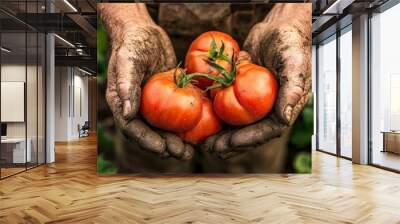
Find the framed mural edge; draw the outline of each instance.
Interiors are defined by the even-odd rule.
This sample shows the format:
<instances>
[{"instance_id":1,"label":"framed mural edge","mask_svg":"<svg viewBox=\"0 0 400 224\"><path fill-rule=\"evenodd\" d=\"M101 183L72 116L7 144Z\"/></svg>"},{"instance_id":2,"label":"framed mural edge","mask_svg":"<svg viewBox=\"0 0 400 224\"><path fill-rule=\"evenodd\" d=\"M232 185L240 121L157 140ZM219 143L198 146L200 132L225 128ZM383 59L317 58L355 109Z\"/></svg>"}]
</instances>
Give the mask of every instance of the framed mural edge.
<instances>
[{"instance_id":1,"label":"framed mural edge","mask_svg":"<svg viewBox=\"0 0 400 224\"><path fill-rule=\"evenodd\" d=\"M104 174L185 175L190 174L303 173L311 173L311 139L313 132L313 97L311 91L311 3L281 3L277 4L251 3L186 4L180 3L163 4L157 3L98 3L97 51L98 69L98 146L97 173Z\"/></svg>"}]
</instances>

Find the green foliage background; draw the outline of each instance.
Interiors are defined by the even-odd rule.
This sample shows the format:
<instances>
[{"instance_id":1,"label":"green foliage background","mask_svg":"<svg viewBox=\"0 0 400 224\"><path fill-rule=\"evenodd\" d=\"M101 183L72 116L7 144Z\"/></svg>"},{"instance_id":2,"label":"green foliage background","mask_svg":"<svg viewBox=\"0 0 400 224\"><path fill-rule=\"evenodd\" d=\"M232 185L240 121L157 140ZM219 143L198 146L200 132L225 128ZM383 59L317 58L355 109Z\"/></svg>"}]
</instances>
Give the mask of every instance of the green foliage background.
<instances>
[{"instance_id":1,"label":"green foliage background","mask_svg":"<svg viewBox=\"0 0 400 224\"><path fill-rule=\"evenodd\" d=\"M310 173L312 168L311 157L311 142L313 131L313 97L310 92L310 98L307 104L292 127L290 135L288 144L289 154L289 161L293 161L288 163L287 170L288 172L301 173Z\"/></svg>"},{"instance_id":2,"label":"green foliage background","mask_svg":"<svg viewBox=\"0 0 400 224\"><path fill-rule=\"evenodd\" d=\"M97 126L98 142L97 170L98 173L108 174L112 174L117 173L118 169L112 161L106 160L105 154L114 154L115 149L115 145L112 137L106 134L102 125L99 121ZM104 27L99 21L97 28L97 66L98 72L97 79L98 89L102 88L105 84L106 79L107 63L107 51L108 47L107 35L105 31ZM103 97L101 94L104 94L99 90L98 98ZM97 20L100 21L100 19Z\"/></svg>"}]
</instances>

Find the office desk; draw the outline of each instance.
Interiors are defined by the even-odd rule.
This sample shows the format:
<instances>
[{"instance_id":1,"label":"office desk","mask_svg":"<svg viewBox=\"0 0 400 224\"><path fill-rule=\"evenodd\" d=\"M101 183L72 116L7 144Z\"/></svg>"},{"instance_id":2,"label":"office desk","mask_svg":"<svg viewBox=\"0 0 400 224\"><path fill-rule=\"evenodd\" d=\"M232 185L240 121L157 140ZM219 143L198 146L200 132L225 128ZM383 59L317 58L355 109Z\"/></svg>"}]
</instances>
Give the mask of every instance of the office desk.
<instances>
[{"instance_id":1,"label":"office desk","mask_svg":"<svg viewBox=\"0 0 400 224\"><path fill-rule=\"evenodd\" d=\"M32 143L30 138L28 138L25 142L25 138L8 138L4 139L1 139L1 155L2 159L6 161L6 163L20 163L31 162L31 145ZM26 141L28 143L26 149L26 153L25 150L25 145Z\"/></svg>"},{"instance_id":2,"label":"office desk","mask_svg":"<svg viewBox=\"0 0 400 224\"><path fill-rule=\"evenodd\" d=\"M390 152L400 154L400 132L398 131L385 131L380 133L384 134L383 135L383 151L381 152Z\"/></svg>"}]
</instances>

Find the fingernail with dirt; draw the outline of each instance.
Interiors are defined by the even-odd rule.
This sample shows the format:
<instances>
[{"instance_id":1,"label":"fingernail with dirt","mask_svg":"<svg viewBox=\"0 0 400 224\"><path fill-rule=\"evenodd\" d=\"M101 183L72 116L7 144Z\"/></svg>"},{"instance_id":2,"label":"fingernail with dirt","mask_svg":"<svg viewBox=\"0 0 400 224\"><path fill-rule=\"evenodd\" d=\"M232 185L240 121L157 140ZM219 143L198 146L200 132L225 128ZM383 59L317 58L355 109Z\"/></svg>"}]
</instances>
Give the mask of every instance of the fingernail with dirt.
<instances>
[{"instance_id":1,"label":"fingernail with dirt","mask_svg":"<svg viewBox=\"0 0 400 224\"><path fill-rule=\"evenodd\" d=\"M286 106L284 110L284 114L283 114L285 118L288 123L291 121L292 114L292 110L293 110L292 106L288 105L289 106Z\"/></svg>"},{"instance_id":2,"label":"fingernail with dirt","mask_svg":"<svg viewBox=\"0 0 400 224\"><path fill-rule=\"evenodd\" d=\"M125 100L123 104L123 114L124 118L126 118L127 119L130 113L131 109L131 104L129 100Z\"/></svg>"}]
</instances>

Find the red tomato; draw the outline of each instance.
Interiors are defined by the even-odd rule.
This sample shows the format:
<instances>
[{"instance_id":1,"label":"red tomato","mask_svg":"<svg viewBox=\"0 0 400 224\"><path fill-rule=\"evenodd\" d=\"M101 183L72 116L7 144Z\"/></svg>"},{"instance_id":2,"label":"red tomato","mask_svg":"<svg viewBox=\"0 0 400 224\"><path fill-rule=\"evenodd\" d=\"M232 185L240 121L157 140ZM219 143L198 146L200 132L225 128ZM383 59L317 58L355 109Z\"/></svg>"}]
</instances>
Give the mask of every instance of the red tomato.
<instances>
[{"instance_id":1,"label":"red tomato","mask_svg":"<svg viewBox=\"0 0 400 224\"><path fill-rule=\"evenodd\" d=\"M231 59L233 53L237 54L240 50L238 43L229 35L225 33L216 31L210 31L202 34L194 40L191 44L185 59L185 66L188 73L207 73L216 76L220 75L218 71L207 63L207 60L209 60L216 63L224 68L229 72L231 69L230 62L222 59ZM204 89L213 84L212 80L200 77L195 79L199 82L196 85L203 89ZM222 41L224 44L223 55L218 54L222 46ZM216 46L212 47L213 39Z\"/></svg>"},{"instance_id":2,"label":"red tomato","mask_svg":"<svg viewBox=\"0 0 400 224\"><path fill-rule=\"evenodd\" d=\"M273 107L277 96L278 86L273 74L267 69L249 62L238 64L237 69L237 73L233 84L222 89L218 89L212 92L214 99L214 110L220 119L225 122L232 125L245 125L250 124L261 119L270 112Z\"/></svg>"},{"instance_id":3,"label":"red tomato","mask_svg":"<svg viewBox=\"0 0 400 224\"><path fill-rule=\"evenodd\" d=\"M194 128L185 132L177 134L182 138L182 139L190 143L195 144L201 143L203 141L208 137L215 134L220 131L221 127L221 123L220 121L213 110L211 101L207 98L203 96L202 102L203 100L202 109L202 114L200 120Z\"/></svg>"},{"instance_id":4,"label":"red tomato","mask_svg":"<svg viewBox=\"0 0 400 224\"><path fill-rule=\"evenodd\" d=\"M166 130L177 132L187 131L193 129L198 123L202 114L202 93L200 89L189 83L182 88L177 86L174 79L175 68L171 70L153 75L146 83L142 91L141 101L141 105L140 109L143 116L152 126ZM180 76L184 71L181 69L177 69L177 76Z\"/></svg>"}]
</instances>

